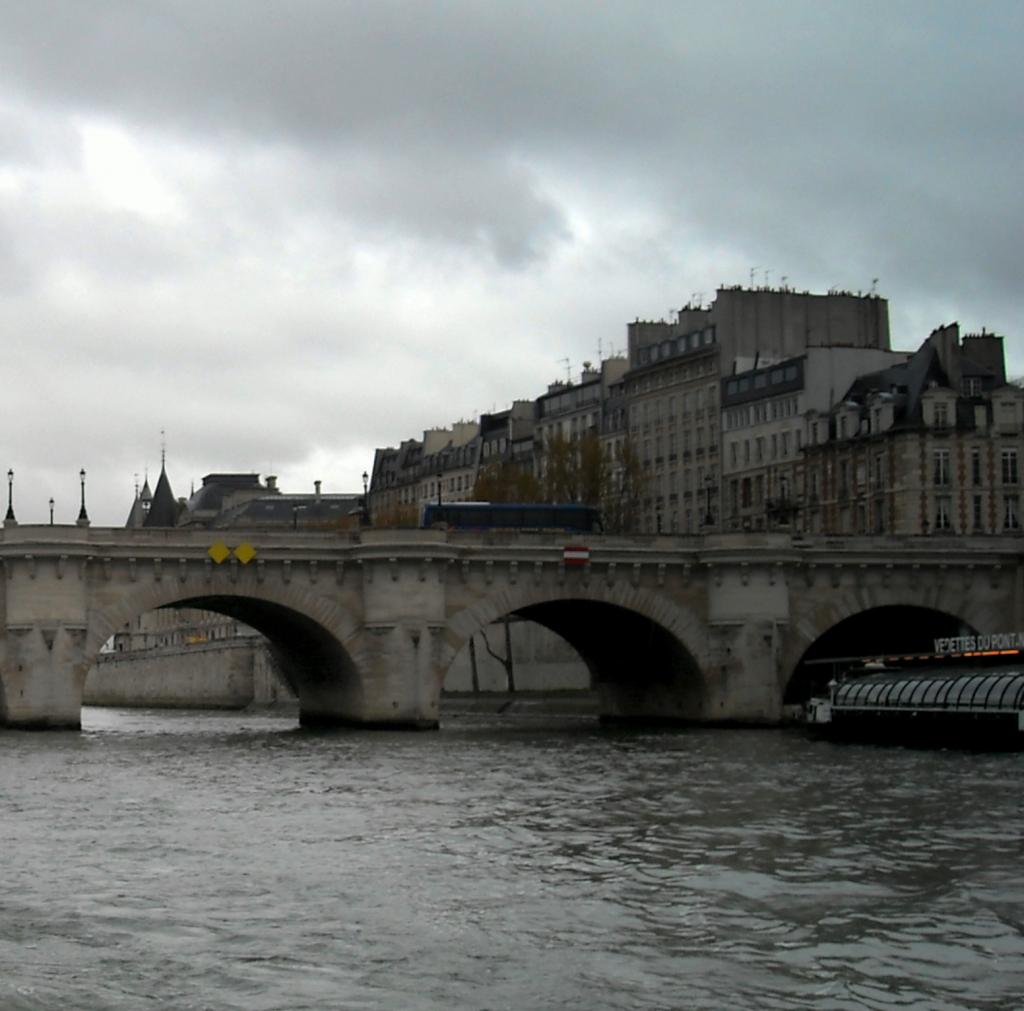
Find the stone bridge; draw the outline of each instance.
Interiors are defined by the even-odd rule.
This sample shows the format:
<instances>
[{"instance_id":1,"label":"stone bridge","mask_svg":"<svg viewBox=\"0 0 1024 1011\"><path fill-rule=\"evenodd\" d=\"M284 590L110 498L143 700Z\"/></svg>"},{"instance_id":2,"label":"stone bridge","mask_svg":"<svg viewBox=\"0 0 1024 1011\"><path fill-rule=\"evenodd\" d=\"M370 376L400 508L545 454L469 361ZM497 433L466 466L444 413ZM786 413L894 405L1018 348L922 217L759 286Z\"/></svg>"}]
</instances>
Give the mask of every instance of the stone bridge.
<instances>
[{"instance_id":1,"label":"stone bridge","mask_svg":"<svg viewBox=\"0 0 1024 1011\"><path fill-rule=\"evenodd\" d=\"M0 583L0 723L20 727L79 727L84 680L104 642L134 616L157 607L202 607L240 619L266 635L279 665L298 693L303 725L436 727L444 673L471 636L508 613L537 621L563 636L587 662L605 719L751 723L778 723L814 682L814 657L929 650L936 636L1024 629L1021 538L794 539L784 535L590 537L588 561L567 565L565 536L370 530L355 534L7 525L0 541L4 577Z\"/></svg>"}]
</instances>

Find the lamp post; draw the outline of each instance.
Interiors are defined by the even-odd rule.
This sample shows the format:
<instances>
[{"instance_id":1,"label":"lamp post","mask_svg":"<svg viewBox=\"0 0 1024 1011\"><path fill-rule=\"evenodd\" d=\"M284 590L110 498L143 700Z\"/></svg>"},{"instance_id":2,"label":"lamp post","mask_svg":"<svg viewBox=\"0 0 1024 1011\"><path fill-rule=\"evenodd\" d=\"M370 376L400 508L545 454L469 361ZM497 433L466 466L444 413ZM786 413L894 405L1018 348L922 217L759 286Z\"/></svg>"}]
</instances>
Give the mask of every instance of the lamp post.
<instances>
[{"instance_id":1,"label":"lamp post","mask_svg":"<svg viewBox=\"0 0 1024 1011\"><path fill-rule=\"evenodd\" d=\"M7 512L5 518L5 523L16 523L15 515L13 509L13 482L14 474L13 469L9 469L7 474L8 478L8 503Z\"/></svg>"},{"instance_id":2,"label":"lamp post","mask_svg":"<svg viewBox=\"0 0 1024 1011\"><path fill-rule=\"evenodd\" d=\"M49 522L51 526L54 525L54 501L53 497L49 497Z\"/></svg>"},{"instance_id":3,"label":"lamp post","mask_svg":"<svg viewBox=\"0 0 1024 1011\"><path fill-rule=\"evenodd\" d=\"M80 511L77 522L79 526L89 526L89 519L86 508L85 495L85 488L86 472L83 467L80 471L80 477L81 499Z\"/></svg>"}]
</instances>

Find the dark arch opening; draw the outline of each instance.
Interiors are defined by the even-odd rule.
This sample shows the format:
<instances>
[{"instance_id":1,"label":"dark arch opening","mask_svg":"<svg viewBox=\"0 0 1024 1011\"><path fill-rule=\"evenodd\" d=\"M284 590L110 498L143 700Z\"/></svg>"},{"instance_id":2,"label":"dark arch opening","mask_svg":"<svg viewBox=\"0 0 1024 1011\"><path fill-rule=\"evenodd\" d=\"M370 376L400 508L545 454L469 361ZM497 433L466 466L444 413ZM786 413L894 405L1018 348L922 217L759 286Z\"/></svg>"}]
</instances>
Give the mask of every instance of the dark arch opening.
<instances>
[{"instance_id":1,"label":"dark arch opening","mask_svg":"<svg viewBox=\"0 0 1024 1011\"><path fill-rule=\"evenodd\" d=\"M299 720L304 726L336 721L319 719L317 714L337 712L339 708L357 712L362 686L354 662L340 642L323 627L307 616L283 605L243 596L210 595L185 598L163 605L155 610L170 611L189 608L220 614L248 625L263 636L278 674L300 701Z\"/></svg>"},{"instance_id":2,"label":"dark arch opening","mask_svg":"<svg viewBox=\"0 0 1024 1011\"><path fill-rule=\"evenodd\" d=\"M687 648L666 628L645 616L621 606L580 598L570 598L526 606L510 613L514 616L541 625L569 643L587 669L601 719L606 722L680 722L699 719L703 712L704 688L700 670ZM560 686L551 683L550 690L556 693Z\"/></svg>"},{"instance_id":3,"label":"dark arch opening","mask_svg":"<svg viewBox=\"0 0 1024 1011\"><path fill-rule=\"evenodd\" d=\"M825 694L829 680L856 659L861 658L932 653L935 638L972 634L973 630L958 617L931 608L909 605L890 605L869 609L844 619L823 634L805 651L789 680L784 696L784 705L801 705L813 696Z\"/></svg>"}]
</instances>

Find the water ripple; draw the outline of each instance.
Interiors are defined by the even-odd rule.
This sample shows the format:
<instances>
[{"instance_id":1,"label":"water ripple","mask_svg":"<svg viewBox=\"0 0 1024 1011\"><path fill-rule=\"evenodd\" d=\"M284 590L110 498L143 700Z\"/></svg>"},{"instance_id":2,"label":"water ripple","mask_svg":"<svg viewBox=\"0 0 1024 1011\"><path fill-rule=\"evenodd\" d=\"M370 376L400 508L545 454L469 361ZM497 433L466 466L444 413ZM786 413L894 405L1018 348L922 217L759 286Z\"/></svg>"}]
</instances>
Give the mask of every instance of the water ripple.
<instances>
[{"instance_id":1,"label":"water ripple","mask_svg":"<svg viewBox=\"0 0 1024 1011\"><path fill-rule=\"evenodd\" d=\"M13 1009L242 1008L507 1009L830 1008L1016 1009L1024 992L1024 814L1019 791L1022 758L832 746L782 732L641 733L599 730L586 724L467 718L436 735L302 733L289 720L259 715L140 713L86 710L83 734L0 733L0 833L6 886L0 898L0 1007Z\"/></svg>"}]
</instances>

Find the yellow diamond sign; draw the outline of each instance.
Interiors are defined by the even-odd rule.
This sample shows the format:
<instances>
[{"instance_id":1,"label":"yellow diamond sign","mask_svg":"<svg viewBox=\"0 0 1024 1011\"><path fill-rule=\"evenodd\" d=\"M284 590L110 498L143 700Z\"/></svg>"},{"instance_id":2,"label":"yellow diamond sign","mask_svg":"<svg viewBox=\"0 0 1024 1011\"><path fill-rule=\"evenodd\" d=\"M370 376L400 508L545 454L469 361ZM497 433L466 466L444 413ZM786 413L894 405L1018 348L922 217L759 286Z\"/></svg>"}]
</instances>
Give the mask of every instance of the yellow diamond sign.
<instances>
[{"instance_id":1,"label":"yellow diamond sign","mask_svg":"<svg viewBox=\"0 0 1024 1011\"><path fill-rule=\"evenodd\" d=\"M218 541L208 549L208 553L215 563L220 564L230 557L231 551L223 542Z\"/></svg>"},{"instance_id":2,"label":"yellow diamond sign","mask_svg":"<svg viewBox=\"0 0 1024 1011\"><path fill-rule=\"evenodd\" d=\"M249 563L257 554L256 550L249 542L243 542L234 549L234 554L240 563L244 565Z\"/></svg>"}]
</instances>

